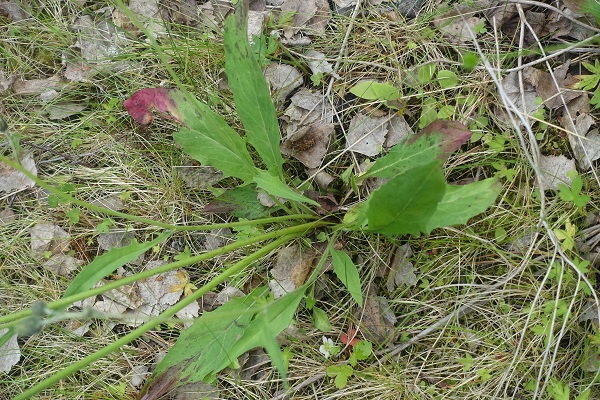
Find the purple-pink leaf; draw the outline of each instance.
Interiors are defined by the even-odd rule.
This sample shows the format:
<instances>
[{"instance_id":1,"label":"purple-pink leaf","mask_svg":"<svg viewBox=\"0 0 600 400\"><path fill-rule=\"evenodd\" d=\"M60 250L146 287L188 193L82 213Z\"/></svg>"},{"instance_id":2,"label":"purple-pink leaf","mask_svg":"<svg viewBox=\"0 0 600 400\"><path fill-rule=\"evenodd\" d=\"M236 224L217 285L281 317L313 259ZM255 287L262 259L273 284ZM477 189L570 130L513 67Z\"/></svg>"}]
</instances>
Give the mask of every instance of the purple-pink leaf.
<instances>
[{"instance_id":1,"label":"purple-pink leaf","mask_svg":"<svg viewBox=\"0 0 600 400\"><path fill-rule=\"evenodd\" d=\"M435 134L441 134L442 137L439 143L440 150L441 152L439 158L444 161L448 158L450 154L456 151L464 144L468 142L472 134L472 132L463 124L457 121L437 120L429 124L413 137L412 142L416 141L420 137Z\"/></svg>"},{"instance_id":2,"label":"purple-pink leaf","mask_svg":"<svg viewBox=\"0 0 600 400\"><path fill-rule=\"evenodd\" d=\"M124 106L132 117L139 123L145 125L150 124L154 117L152 113L153 109L159 112L163 118L168 119L172 118L180 122L182 122L178 107L174 100L170 97L170 90L166 88L146 88L138 91L123 103Z\"/></svg>"}]
</instances>

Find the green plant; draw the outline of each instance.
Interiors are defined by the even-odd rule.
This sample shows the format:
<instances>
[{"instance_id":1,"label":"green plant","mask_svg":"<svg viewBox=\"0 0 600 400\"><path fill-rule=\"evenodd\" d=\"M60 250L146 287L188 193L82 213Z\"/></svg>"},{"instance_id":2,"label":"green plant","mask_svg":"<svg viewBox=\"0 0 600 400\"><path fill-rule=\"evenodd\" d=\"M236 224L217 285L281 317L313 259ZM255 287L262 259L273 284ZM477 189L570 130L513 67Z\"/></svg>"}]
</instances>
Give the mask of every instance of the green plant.
<instances>
[{"instance_id":1,"label":"green plant","mask_svg":"<svg viewBox=\"0 0 600 400\"><path fill-rule=\"evenodd\" d=\"M357 269L348 254L333 248L334 240L348 230L390 236L426 234L439 227L466 223L470 218L485 211L495 200L500 189L496 177L463 186L449 185L444 178L443 161L469 139L471 133L460 124L447 121L432 124L418 135L392 149L389 153L375 161L367 172L353 179L359 182L371 177L387 180L365 200L354 206L346 213L323 219L318 216L320 205L289 184L280 150L280 135L276 113L260 68L246 37L246 2L237 0L234 13L226 20L225 43L226 70L239 117L245 129L245 136L241 136L218 115L188 92L163 88L143 88L124 103L134 120L147 125L153 120L152 109L182 125L172 137L186 154L203 164L216 167L227 177L235 178L241 184L231 192L254 193L258 190L267 193L277 205L273 210L264 210L246 220L214 225L173 225L110 210L84 202L36 178L37 183L65 202L107 215L97 230L106 230L114 221L111 216L153 226L165 230L152 240L109 251L85 266L70 284L62 299L44 305L41 312L36 308L0 317L0 328L9 328L0 343L18 332L32 334L58 318L65 318L64 310L75 302L160 273L195 264L241 248L263 244L260 248L226 269L208 283L191 293L174 306L97 352L69 366L21 394L17 399L25 399L56 383L61 379L138 338L155 327L170 320L177 312L209 291L240 273L271 252L292 241L300 239L319 228L330 232L329 243L312 275L299 288L275 300L266 287L258 288L246 296L232 300L211 313L206 313L181 334L177 342L158 366L142 392L158 396L169 388L193 382L214 380L218 372L231 365L235 368L237 357L253 347L263 346L285 379L286 363L275 337L292 322L296 310L320 272L328 256L332 256L335 273L357 304L362 303L362 289ZM165 240L177 231L206 231L225 227L244 232L234 243L199 255L186 254L163 266L119 279L99 287L93 288L100 280ZM326 370L340 388L352 373L352 367L348 365ZM370 356L371 349L366 343L355 346L351 364ZM1 160L17 169L16 161L3 156ZM278 230L262 230L277 223ZM271 212L284 213L278 216L270 216Z\"/></svg>"}]
</instances>

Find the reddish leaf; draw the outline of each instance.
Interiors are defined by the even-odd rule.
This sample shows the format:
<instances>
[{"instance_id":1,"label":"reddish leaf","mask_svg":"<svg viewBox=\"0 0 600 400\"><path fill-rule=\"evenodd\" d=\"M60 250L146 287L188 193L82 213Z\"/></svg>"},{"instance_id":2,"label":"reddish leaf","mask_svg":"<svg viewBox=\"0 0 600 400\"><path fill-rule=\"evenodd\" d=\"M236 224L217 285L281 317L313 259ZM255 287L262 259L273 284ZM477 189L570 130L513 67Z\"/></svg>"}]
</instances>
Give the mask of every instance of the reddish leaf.
<instances>
[{"instance_id":1,"label":"reddish leaf","mask_svg":"<svg viewBox=\"0 0 600 400\"><path fill-rule=\"evenodd\" d=\"M356 337L357 335L357 330L355 329L350 329L348 332L348 336L344 333L341 334L340 339L343 344L347 344L351 347L355 347L353 346L360 340ZM351 337L352 339L348 338Z\"/></svg>"},{"instance_id":2,"label":"reddish leaf","mask_svg":"<svg viewBox=\"0 0 600 400\"><path fill-rule=\"evenodd\" d=\"M168 119L173 118L180 122L182 122L178 107L174 100L170 96L170 90L166 88L146 88L138 91L123 103L124 106L132 117L139 123L145 125L150 124L153 119L152 109L157 110L163 118Z\"/></svg>"},{"instance_id":3,"label":"reddish leaf","mask_svg":"<svg viewBox=\"0 0 600 400\"><path fill-rule=\"evenodd\" d=\"M442 134L442 138L439 144L441 151L439 158L444 161L448 158L451 153L457 150L470 139L472 133L465 125L457 121L437 120L429 124L418 133L412 137L411 142L412 144L420 137L435 134Z\"/></svg>"}]
</instances>

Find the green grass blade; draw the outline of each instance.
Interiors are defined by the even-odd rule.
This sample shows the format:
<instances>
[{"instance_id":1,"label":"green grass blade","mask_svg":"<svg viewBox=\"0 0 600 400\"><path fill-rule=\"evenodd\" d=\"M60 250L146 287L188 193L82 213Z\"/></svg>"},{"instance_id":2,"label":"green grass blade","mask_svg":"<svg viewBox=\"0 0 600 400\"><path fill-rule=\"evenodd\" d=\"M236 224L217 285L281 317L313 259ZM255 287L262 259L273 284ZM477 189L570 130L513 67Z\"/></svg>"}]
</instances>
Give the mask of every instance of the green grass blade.
<instances>
[{"instance_id":1,"label":"green grass blade","mask_svg":"<svg viewBox=\"0 0 600 400\"><path fill-rule=\"evenodd\" d=\"M68 287L63 297L68 297L85 291L91 288L99 281L113 272L119 267L129 262L133 261L142 254L156 245L162 242L172 234L171 232L166 232L150 242L140 243L135 242L127 246L120 248L114 248L102 255L97 257L89 264L85 266L73 280Z\"/></svg>"},{"instance_id":2,"label":"green grass blade","mask_svg":"<svg viewBox=\"0 0 600 400\"><path fill-rule=\"evenodd\" d=\"M246 131L247 140L256 150L261 157L268 169L279 177L283 177L282 170L283 160L280 151L280 143L281 137L275 108L272 102L269 90L260 67L253 54L247 38L247 23L248 1L240 1L236 4L234 13L226 19L224 36L226 69L229 85L233 93L237 111Z\"/></svg>"}]
</instances>

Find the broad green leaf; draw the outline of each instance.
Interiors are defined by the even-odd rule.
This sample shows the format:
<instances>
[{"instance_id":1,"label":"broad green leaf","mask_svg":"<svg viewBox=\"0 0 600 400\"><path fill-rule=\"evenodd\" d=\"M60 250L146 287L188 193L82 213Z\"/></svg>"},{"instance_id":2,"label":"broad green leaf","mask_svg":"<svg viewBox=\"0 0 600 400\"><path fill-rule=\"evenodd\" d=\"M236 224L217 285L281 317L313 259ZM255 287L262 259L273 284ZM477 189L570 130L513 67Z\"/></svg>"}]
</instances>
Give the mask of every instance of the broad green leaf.
<instances>
[{"instance_id":1,"label":"broad green leaf","mask_svg":"<svg viewBox=\"0 0 600 400\"><path fill-rule=\"evenodd\" d=\"M387 235L398 235L411 234L415 235L427 231L430 218L434 213L444 194L445 188L444 174L439 160L416 167L396 176L373 193L368 202L367 216L368 222L368 230Z\"/></svg>"},{"instance_id":2,"label":"broad green leaf","mask_svg":"<svg viewBox=\"0 0 600 400\"><path fill-rule=\"evenodd\" d=\"M136 259L142 254L156 245L167 239L171 234L171 232L166 232L150 242L140 243L135 242L127 246L120 248L113 248L106 253L97 257L89 264L85 266L71 282L65 292L64 297L68 297L85 291L91 288L102 279L112 273L119 267Z\"/></svg>"},{"instance_id":3,"label":"broad green leaf","mask_svg":"<svg viewBox=\"0 0 600 400\"><path fill-rule=\"evenodd\" d=\"M276 113L265 78L249 44L247 36L248 1L240 1L235 7L234 11L225 22L224 42L226 63L225 67L228 79L228 83L233 93L237 112L245 128L247 140L256 150L269 170L281 177L283 160L280 151L280 141L281 137Z\"/></svg>"},{"instance_id":4,"label":"broad green leaf","mask_svg":"<svg viewBox=\"0 0 600 400\"><path fill-rule=\"evenodd\" d=\"M272 175L267 171L259 171L257 175L253 178L258 187L263 189L270 195L298 202L302 202L318 206L320 205L313 200L306 197L295 191L280 180L280 178Z\"/></svg>"},{"instance_id":5,"label":"broad green leaf","mask_svg":"<svg viewBox=\"0 0 600 400\"><path fill-rule=\"evenodd\" d=\"M425 84L430 82L435 72L436 68L435 64L426 64L419 68L419 70L417 74L418 76L418 80L420 84Z\"/></svg>"},{"instance_id":6,"label":"broad green leaf","mask_svg":"<svg viewBox=\"0 0 600 400\"><path fill-rule=\"evenodd\" d=\"M369 177L389 178L405 172L415 167L430 163L438 158L441 153L441 149L439 145L441 139L441 135L423 135L413 142L403 142L396 145L385 155L377 159L365 174L361 175L358 179L362 180Z\"/></svg>"},{"instance_id":7,"label":"broad green leaf","mask_svg":"<svg viewBox=\"0 0 600 400\"><path fill-rule=\"evenodd\" d=\"M349 365L332 365L327 367L326 371L327 377L334 377L334 383L337 388L342 390L346 386L348 378L352 376L354 369Z\"/></svg>"},{"instance_id":8,"label":"broad green leaf","mask_svg":"<svg viewBox=\"0 0 600 400\"><path fill-rule=\"evenodd\" d=\"M313 323L316 328L323 332L329 332L332 330L332 326L326 313L326 312L318 307L312 307L313 315Z\"/></svg>"},{"instance_id":9,"label":"broad green leaf","mask_svg":"<svg viewBox=\"0 0 600 400\"><path fill-rule=\"evenodd\" d=\"M455 87L457 85L458 81L457 75L453 72L448 70L440 70L437 74L437 79L439 83L442 88L447 89Z\"/></svg>"},{"instance_id":10,"label":"broad green leaf","mask_svg":"<svg viewBox=\"0 0 600 400\"><path fill-rule=\"evenodd\" d=\"M296 310L303 296L304 288L290 293L273 301L267 300L265 287L261 287L246 296L233 299L214 311L205 313L194 321L190 327L183 331L175 344L157 366L152 379L146 386L145 392L156 392L162 385L177 386L202 381L208 381L220 371L231 365L236 365L238 356L253 348L265 347L282 374L285 376L285 366L275 337L291 324Z\"/></svg>"},{"instance_id":11,"label":"broad green leaf","mask_svg":"<svg viewBox=\"0 0 600 400\"><path fill-rule=\"evenodd\" d=\"M256 172L252 159L246 147L245 140L229 126L223 118L215 113L205 104L198 101L190 102L187 96L179 91L172 91L171 96L178 105L185 127L181 128L179 132L173 134L174 140L182 147L183 151L204 165L213 166L222 171L224 175L236 177L247 183L255 176Z\"/></svg>"},{"instance_id":12,"label":"broad green leaf","mask_svg":"<svg viewBox=\"0 0 600 400\"><path fill-rule=\"evenodd\" d=\"M391 85L374 81L361 81L349 90L353 94L358 97L367 100L394 100L400 97L399 89Z\"/></svg>"},{"instance_id":13,"label":"broad green leaf","mask_svg":"<svg viewBox=\"0 0 600 400\"><path fill-rule=\"evenodd\" d=\"M358 305L362 308L362 289L359 274L357 268L349 257L345 252L336 250L332 248L331 249L332 262L334 271L337 276L342 282Z\"/></svg>"},{"instance_id":14,"label":"broad green leaf","mask_svg":"<svg viewBox=\"0 0 600 400\"><path fill-rule=\"evenodd\" d=\"M428 233L437 228L467 223L470 218L483 212L494 203L500 191L501 187L499 182L495 177L461 186L446 185L446 190L434 213L427 223L424 232Z\"/></svg>"}]
</instances>

